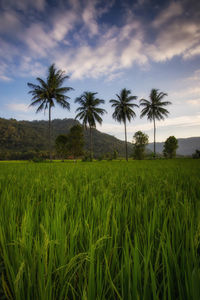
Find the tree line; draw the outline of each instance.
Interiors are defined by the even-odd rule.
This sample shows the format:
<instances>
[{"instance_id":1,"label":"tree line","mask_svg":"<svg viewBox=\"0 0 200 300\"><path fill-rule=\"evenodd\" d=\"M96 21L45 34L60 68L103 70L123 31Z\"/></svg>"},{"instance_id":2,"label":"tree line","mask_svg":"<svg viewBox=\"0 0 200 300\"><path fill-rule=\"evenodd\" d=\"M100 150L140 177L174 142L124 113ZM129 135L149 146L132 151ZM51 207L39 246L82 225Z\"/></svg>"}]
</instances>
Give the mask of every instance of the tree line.
<instances>
[{"instance_id":1,"label":"tree line","mask_svg":"<svg viewBox=\"0 0 200 300\"><path fill-rule=\"evenodd\" d=\"M130 90L123 88L118 95L116 93L116 98L109 101L114 109L114 111L112 115L113 119L120 123L124 123L125 143L125 153L126 159L128 162L127 141L127 122L129 122L136 117L135 108L142 107L142 110L140 116L142 118L146 116L149 121L153 122L154 130L154 159L156 156L156 120L163 120L168 116L169 112L165 107L172 103L168 101L163 101L163 98L167 96L167 94L159 91L158 89L152 89L150 93L149 100L141 99L139 105L134 102L139 98L136 96L132 95ZM38 84L28 83L30 90L29 92L32 96L32 98L30 106L37 106L36 114L37 113L43 110L48 110L49 116L49 157L52 161L51 120L52 108L57 104L59 105L64 109L70 110L70 103L67 101L71 98L65 94L74 89L71 87L62 86L69 77L63 70L57 70L53 63L48 69L48 72L46 80L40 78L36 78ZM76 98L74 102L80 105L77 109L75 118L80 120L85 128L89 127L90 137L90 159L92 160L93 156L92 133L92 128L96 128L96 123L102 124L102 116L106 113L105 109L101 107L106 101L97 97L97 93L86 91L81 96Z\"/></svg>"}]
</instances>

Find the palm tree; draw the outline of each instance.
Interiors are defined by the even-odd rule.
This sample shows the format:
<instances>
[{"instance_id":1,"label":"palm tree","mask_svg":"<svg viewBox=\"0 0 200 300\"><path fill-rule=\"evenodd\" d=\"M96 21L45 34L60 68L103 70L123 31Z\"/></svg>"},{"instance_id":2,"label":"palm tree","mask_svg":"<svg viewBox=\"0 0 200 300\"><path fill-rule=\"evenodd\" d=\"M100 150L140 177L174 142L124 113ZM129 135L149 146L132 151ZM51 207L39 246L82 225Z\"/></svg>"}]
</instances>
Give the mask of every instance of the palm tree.
<instances>
[{"instance_id":1,"label":"palm tree","mask_svg":"<svg viewBox=\"0 0 200 300\"><path fill-rule=\"evenodd\" d=\"M30 106L38 106L36 113L40 112L40 111L48 109L49 113L49 152L50 160L52 160L51 137L51 110L55 105L55 103L59 104L61 107L70 110L70 105L67 100L71 98L67 96L66 97L65 93L73 89L70 87L64 87L62 86L65 80L69 78L69 76L65 75L65 72L61 70L56 70L55 66L53 63L48 70L48 75L46 81L40 78L36 78L39 84L28 83L28 87L31 89L29 92L33 97Z\"/></svg>"},{"instance_id":2,"label":"palm tree","mask_svg":"<svg viewBox=\"0 0 200 300\"><path fill-rule=\"evenodd\" d=\"M76 112L78 112L77 116L76 114L76 120L77 118L81 120L86 129L88 124L89 125L90 135L90 158L92 161L93 156L92 143L92 128L96 128L96 122L97 122L102 125L102 120L101 116L105 113L106 113L106 110L99 107L98 106L105 103L105 101L96 97L97 93L89 92L84 92L80 97L75 98L75 103L79 103L80 107L77 108Z\"/></svg>"},{"instance_id":3,"label":"palm tree","mask_svg":"<svg viewBox=\"0 0 200 300\"><path fill-rule=\"evenodd\" d=\"M133 109L133 108L138 107L138 105L134 103L132 103L132 100L136 100L137 98L137 96L133 96L131 95L131 91L124 88L125 89L122 89L119 95L117 93L116 95L118 99L117 100L113 99L110 100L110 102L115 109L113 115L112 115L115 120L121 123L122 122L124 123L125 131L125 144L126 160L128 161L127 141L127 137L126 122L128 119L129 123L133 117L134 118L136 115Z\"/></svg>"},{"instance_id":4,"label":"palm tree","mask_svg":"<svg viewBox=\"0 0 200 300\"><path fill-rule=\"evenodd\" d=\"M164 108L166 106L172 103L168 101L166 101L162 102L162 100L167 94L159 91L158 89L152 89L149 97L150 99L149 101L145 99L141 99L140 102L140 106L141 106L145 107L142 109L140 117L143 118L141 117L147 116L147 119L154 122L154 159L156 155L156 131L155 120L164 120L164 118L168 116L169 112L168 110Z\"/></svg>"}]
</instances>

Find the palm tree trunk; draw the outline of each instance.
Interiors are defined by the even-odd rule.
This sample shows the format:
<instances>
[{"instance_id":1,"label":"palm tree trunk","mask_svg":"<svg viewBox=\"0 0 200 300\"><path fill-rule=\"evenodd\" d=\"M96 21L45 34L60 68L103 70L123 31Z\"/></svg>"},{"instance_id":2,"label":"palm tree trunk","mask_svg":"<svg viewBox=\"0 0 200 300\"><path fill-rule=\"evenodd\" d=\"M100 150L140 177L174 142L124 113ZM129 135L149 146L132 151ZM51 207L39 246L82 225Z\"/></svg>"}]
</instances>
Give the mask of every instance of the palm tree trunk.
<instances>
[{"instance_id":1,"label":"palm tree trunk","mask_svg":"<svg viewBox=\"0 0 200 300\"><path fill-rule=\"evenodd\" d=\"M90 125L89 129L90 127L90 158L91 162L93 158L93 154L92 143L92 129Z\"/></svg>"},{"instance_id":2,"label":"palm tree trunk","mask_svg":"<svg viewBox=\"0 0 200 300\"><path fill-rule=\"evenodd\" d=\"M51 162L52 160L52 155L51 140L51 107L49 102L49 157Z\"/></svg>"},{"instance_id":3,"label":"palm tree trunk","mask_svg":"<svg viewBox=\"0 0 200 300\"><path fill-rule=\"evenodd\" d=\"M155 117L153 118L154 126L154 160L156 157L156 130L155 121Z\"/></svg>"},{"instance_id":4,"label":"palm tree trunk","mask_svg":"<svg viewBox=\"0 0 200 300\"><path fill-rule=\"evenodd\" d=\"M128 157L127 144L127 137L126 124L126 119L124 120L125 132L125 147L126 159L128 162Z\"/></svg>"}]
</instances>

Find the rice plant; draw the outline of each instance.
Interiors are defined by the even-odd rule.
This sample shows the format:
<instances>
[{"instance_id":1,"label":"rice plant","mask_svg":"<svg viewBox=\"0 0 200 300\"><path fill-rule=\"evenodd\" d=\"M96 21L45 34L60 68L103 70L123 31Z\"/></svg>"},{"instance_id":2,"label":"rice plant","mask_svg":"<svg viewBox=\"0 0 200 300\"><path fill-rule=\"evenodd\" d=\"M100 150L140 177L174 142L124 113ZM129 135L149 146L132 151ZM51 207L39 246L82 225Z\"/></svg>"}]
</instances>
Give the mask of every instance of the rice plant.
<instances>
[{"instance_id":1,"label":"rice plant","mask_svg":"<svg viewBox=\"0 0 200 300\"><path fill-rule=\"evenodd\" d=\"M178 160L136 161L124 161L79 163L0 163L0 299L14 299L19 300L40 299L44 300L59 299L122 299L126 300L139 299L200 299L200 164L197 160L177 159Z\"/></svg>"}]
</instances>

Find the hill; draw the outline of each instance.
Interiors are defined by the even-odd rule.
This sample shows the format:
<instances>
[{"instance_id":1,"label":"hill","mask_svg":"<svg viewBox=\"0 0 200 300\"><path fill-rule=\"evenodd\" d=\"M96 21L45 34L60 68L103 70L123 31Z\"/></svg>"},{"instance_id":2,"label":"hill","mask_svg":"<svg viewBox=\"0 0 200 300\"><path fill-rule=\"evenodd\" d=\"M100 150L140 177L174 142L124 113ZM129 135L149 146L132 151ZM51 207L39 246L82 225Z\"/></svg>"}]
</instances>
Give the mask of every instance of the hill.
<instances>
[{"instance_id":1,"label":"hill","mask_svg":"<svg viewBox=\"0 0 200 300\"><path fill-rule=\"evenodd\" d=\"M192 137L188 138L179 138L178 140L178 144L179 146L177 150L177 154L180 155L186 156L190 156L194 153L196 149L200 149L200 137ZM161 153L162 153L163 149L164 142L160 142L162 143L156 143L156 152ZM153 150L153 143L150 143L148 146L148 147L152 152Z\"/></svg>"},{"instance_id":2,"label":"hill","mask_svg":"<svg viewBox=\"0 0 200 300\"><path fill-rule=\"evenodd\" d=\"M14 119L6 119L0 118L0 158L3 159L19 159L23 157L30 158L35 155L35 153L43 151L43 152L48 151L48 121L18 121ZM99 156L103 154L117 150L120 156L124 156L125 146L124 142L108 134L103 133L93 128L94 155ZM72 126L80 123L73 119L54 119L52 122L52 137L53 145L57 136L61 134L67 134ZM85 146L85 150L88 151L89 149L89 130L84 130ZM129 156L132 151L132 147L131 143L128 143L128 150Z\"/></svg>"}]
</instances>

